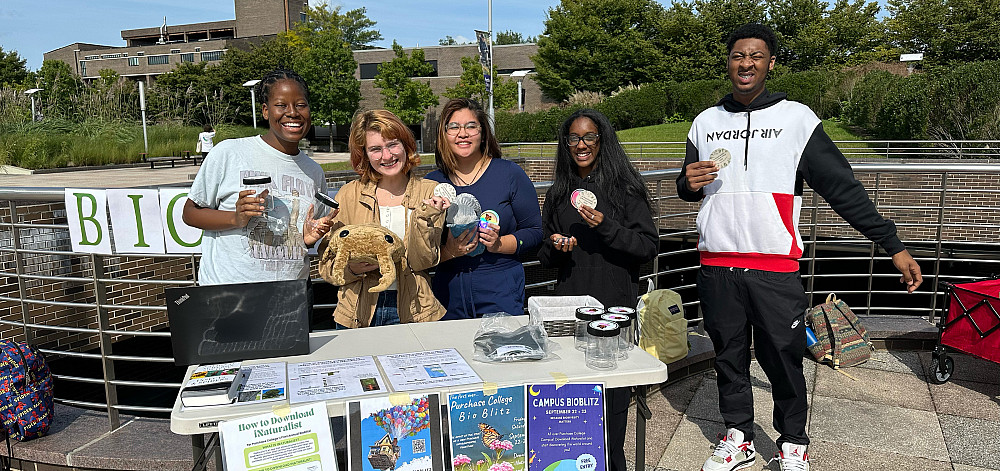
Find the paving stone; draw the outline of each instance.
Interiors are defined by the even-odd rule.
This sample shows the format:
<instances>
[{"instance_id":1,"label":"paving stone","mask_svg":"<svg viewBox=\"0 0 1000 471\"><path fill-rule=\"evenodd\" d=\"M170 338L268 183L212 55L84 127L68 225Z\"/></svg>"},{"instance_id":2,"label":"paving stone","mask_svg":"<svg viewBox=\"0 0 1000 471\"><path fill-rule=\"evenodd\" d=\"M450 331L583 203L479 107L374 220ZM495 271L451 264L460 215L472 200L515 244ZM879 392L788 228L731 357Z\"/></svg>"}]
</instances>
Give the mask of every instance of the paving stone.
<instances>
[{"instance_id":1,"label":"paving stone","mask_svg":"<svg viewBox=\"0 0 1000 471\"><path fill-rule=\"evenodd\" d=\"M955 361L955 369L949 381L965 381L984 382L994 384L1000 382L1000 363L996 363L962 353L951 351L947 355ZM920 352L918 355L925 370L928 375L932 370L930 365L932 357L931 352Z\"/></svg>"},{"instance_id":2,"label":"paving stone","mask_svg":"<svg viewBox=\"0 0 1000 471\"><path fill-rule=\"evenodd\" d=\"M72 453L69 458L71 465L78 468L162 470L189 470L192 465L192 455L191 440L189 436L173 434L169 429L169 421L161 419L137 418L107 436Z\"/></svg>"},{"instance_id":3,"label":"paving stone","mask_svg":"<svg viewBox=\"0 0 1000 471\"><path fill-rule=\"evenodd\" d=\"M654 467L659 461L693 395L703 381L704 375L700 374L671 384L647 396L647 403L653 416L646 424L645 461L648 470ZM636 447L636 413L634 405L629 411L629 422L625 444L625 453L627 458L634 460Z\"/></svg>"},{"instance_id":4,"label":"paving stone","mask_svg":"<svg viewBox=\"0 0 1000 471\"><path fill-rule=\"evenodd\" d=\"M819 364L810 358L803 358L803 374L806 382L807 392L811 393L813 390L817 368ZM764 384L754 382L754 386L764 387L770 390L770 382L757 360L751 362L751 377L759 381Z\"/></svg>"},{"instance_id":5,"label":"paving stone","mask_svg":"<svg viewBox=\"0 0 1000 471\"><path fill-rule=\"evenodd\" d=\"M953 463L954 471L992 471L1000 468L985 468L966 465L963 464Z\"/></svg>"},{"instance_id":6,"label":"paving stone","mask_svg":"<svg viewBox=\"0 0 1000 471\"><path fill-rule=\"evenodd\" d=\"M817 373L817 379L814 394L818 396L825 396L928 411L933 411L934 407L926 381L917 375L870 369L847 368L843 372L852 376L855 380L832 368L822 368Z\"/></svg>"},{"instance_id":7,"label":"paving stone","mask_svg":"<svg viewBox=\"0 0 1000 471\"><path fill-rule=\"evenodd\" d=\"M946 443L953 462L972 466L985 467L989 469L1000 469L1000 448L997 444L998 425L996 421L986 420L948 415L940 415L939 417Z\"/></svg>"},{"instance_id":8,"label":"paving stone","mask_svg":"<svg viewBox=\"0 0 1000 471\"><path fill-rule=\"evenodd\" d=\"M947 461L949 456L937 415L932 412L816 395L812 404L809 430L811 439L834 440L851 446L889 453L926 458L937 461Z\"/></svg>"},{"instance_id":9,"label":"paving stone","mask_svg":"<svg viewBox=\"0 0 1000 471\"><path fill-rule=\"evenodd\" d=\"M713 453L714 447L718 442L717 435L722 432L724 427L722 423L693 418L685 416L679 425L666 450L657 466L663 468L681 470L698 470L709 456ZM774 437L769 437L758 425L755 429L755 445L758 455L754 465L745 469L754 471L764 469L764 465L775 452L776 448L773 441Z\"/></svg>"},{"instance_id":10,"label":"paving stone","mask_svg":"<svg viewBox=\"0 0 1000 471\"><path fill-rule=\"evenodd\" d=\"M812 438L811 443L807 451L810 458L810 467L815 470L830 471L856 471L860 469L873 470L914 471L952 471L952 465L948 462L915 457L847 445L840 443Z\"/></svg>"},{"instance_id":11,"label":"paving stone","mask_svg":"<svg viewBox=\"0 0 1000 471\"><path fill-rule=\"evenodd\" d=\"M686 412L690 417L718 422L724 422L719 409L719 395L715 375L705 377L701 387L695 394ZM755 417L756 421L770 424L773 416L773 402L770 389L762 386L767 385L753 376L752 385Z\"/></svg>"},{"instance_id":12,"label":"paving stone","mask_svg":"<svg viewBox=\"0 0 1000 471\"><path fill-rule=\"evenodd\" d=\"M918 352L912 351L900 351L876 350L873 354L871 360L855 367L861 369L872 369L907 374L916 375L922 378L926 377L925 370L919 357Z\"/></svg>"},{"instance_id":13,"label":"paving stone","mask_svg":"<svg viewBox=\"0 0 1000 471\"><path fill-rule=\"evenodd\" d=\"M48 434L49 435L25 442L18 442L12 441L14 456L22 460L59 465L67 465L67 455L78 448L83 446L90 442L98 440L110 431L110 425L106 414L59 404ZM126 423L132 420L132 416L120 416L122 423ZM6 448L1 446L2 454L6 455Z\"/></svg>"},{"instance_id":14,"label":"paving stone","mask_svg":"<svg viewBox=\"0 0 1000 471\"><path fill-rule=\"evenodd\" d=\"M932 384L928 386L938 413L951 415L989 420L1000 423L1000 384L982 383L955 380L939 385Z\"/></svg>"}]
</instances>

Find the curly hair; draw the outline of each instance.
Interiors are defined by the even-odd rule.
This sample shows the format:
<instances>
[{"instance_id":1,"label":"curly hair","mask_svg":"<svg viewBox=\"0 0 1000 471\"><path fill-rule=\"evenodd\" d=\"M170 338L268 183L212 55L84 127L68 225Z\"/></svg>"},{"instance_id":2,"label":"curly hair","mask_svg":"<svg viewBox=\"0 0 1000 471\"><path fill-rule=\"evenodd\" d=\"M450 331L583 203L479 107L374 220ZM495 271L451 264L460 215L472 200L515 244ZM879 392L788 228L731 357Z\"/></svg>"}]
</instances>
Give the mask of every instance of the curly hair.
<instances>
[{"instance_id":1,"label":"curly hair","mask_svg":"<svg viewBox=\"0 0 1000 471\"><path fill-rule=\"evenodd\" d=\"M727 52L732 52L735 43L740 40L750 38L763 40L766 45L771 56L777 56L778 42L776 35L768 26L757 23L748 23L736 29L729 35L727 43Z\"/></svg>"},{"instance_id":2,"label":"curly hair","mask_svg":"<svg viewBox=\"0 0 1000 471\"><path fill-rule=\"evenodd\" d=\"M367 154L367 132L372 131L377 132L386 140L398 139L403 146L407 157L403 167L403 174L409 174L412 169L420 164L421 160L416 150L416 141L410 129L394 114L386 110L359 111L355 116L352 123L349 138L350 160L353 168L359 175L362 183L377 182L381 179L381 174L377 172L369 162Z\"/></svg>"},{"instance_id":3,"label":"curly hair","mask_svg":"<svg viewBox=\"0 0 1000 471\"><path fill-rule=\"evenodd\" d=\"M272 86L280 80L293 80L301 86L307 101L309 96L309 89L302 77L292 70L279 68L265 74L261 80L256 86L256 92L264 104L268 103Z\"/></svg>"}]
</instances>

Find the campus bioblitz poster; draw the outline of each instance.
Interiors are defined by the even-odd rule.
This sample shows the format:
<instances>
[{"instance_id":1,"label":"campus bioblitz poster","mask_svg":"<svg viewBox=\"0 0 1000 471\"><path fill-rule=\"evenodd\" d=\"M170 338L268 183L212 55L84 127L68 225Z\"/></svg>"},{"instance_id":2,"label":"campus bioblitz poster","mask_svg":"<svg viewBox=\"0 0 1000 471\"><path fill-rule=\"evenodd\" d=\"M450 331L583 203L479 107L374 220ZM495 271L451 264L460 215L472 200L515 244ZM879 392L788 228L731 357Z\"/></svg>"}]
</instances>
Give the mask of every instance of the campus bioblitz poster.
<instances>
[{"instance_id":1,"label":"campus bioblitz poster","mask_svg":"<svg viewBox=\"0 0 1000 471\"><path fill-rule=\"evenodd\" d=\"M578 384L570 383L558 387L553 384L536 384L527 386L528 471L605 471L607 466L606 456L603 384Z\"/></svg>"},{"instance_id":2,"label":"campus bioblitz poster","mask_svg":"<svg viewBox=\"0 0 1000 471\"><path fill-rule=\"evenodd\" d=\"M441 410L437 394L405 396L401 398L397 395L348 402L348 459L350 471L370 471L381 470L404 471L444 471L444 460L442 448Z\"/></svg>"},{"instance_id":3,"label":"campus bioblitz poster","mask_svg":"<svg viewBox=\"0 0 1000 471\"><path fill-rule=\"evenodd\" d=\"M457 471L524 471L526 466L525 451L526 442L525 429L524 385L498 389L490 394L483 391L449 394L448 399L449 427L451 439L452 470Z\"/></svg>"}]
</instances>

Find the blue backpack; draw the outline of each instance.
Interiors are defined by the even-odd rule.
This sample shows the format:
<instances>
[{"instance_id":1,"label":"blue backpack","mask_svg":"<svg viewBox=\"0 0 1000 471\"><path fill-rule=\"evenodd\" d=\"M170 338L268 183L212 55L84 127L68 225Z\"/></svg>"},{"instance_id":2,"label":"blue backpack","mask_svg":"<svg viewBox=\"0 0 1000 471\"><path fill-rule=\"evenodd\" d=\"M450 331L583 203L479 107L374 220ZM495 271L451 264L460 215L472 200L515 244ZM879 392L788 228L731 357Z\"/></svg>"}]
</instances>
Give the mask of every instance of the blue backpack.
<instances>
[{"instance_id":1,"label":"blue backpack","mask_svg":"<svg viewBox=\"0 0 1000 471\"><path fill-rule=\"evenodd\" d=\"M53 416L53 377L41 354L31 346L24 342L17 343L9 340L0 341L0 418L7 436L19 441L24 441L43 436L48 432Z\"/></svg>"}]
</instances>

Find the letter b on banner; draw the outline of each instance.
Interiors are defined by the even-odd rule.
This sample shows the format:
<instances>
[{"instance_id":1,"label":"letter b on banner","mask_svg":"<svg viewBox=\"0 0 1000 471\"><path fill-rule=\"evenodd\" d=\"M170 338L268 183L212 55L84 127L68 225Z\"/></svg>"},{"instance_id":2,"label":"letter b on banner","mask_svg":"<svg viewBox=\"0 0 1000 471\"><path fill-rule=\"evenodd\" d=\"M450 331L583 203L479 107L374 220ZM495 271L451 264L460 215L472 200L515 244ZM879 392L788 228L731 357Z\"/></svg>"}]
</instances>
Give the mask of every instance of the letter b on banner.
<instances>
[{"instance_id":1,"label":"letter b on banner","mask_svg":"<svg viewBox=\"0 0 1000 471\"><path fill-rule=\"evenodd\" d=\"M80 189L74 189L66 188L64 196L72 248L76 252L87 253L112 254L106 206L106 190Z\"/></svg>"}]
</instances>

